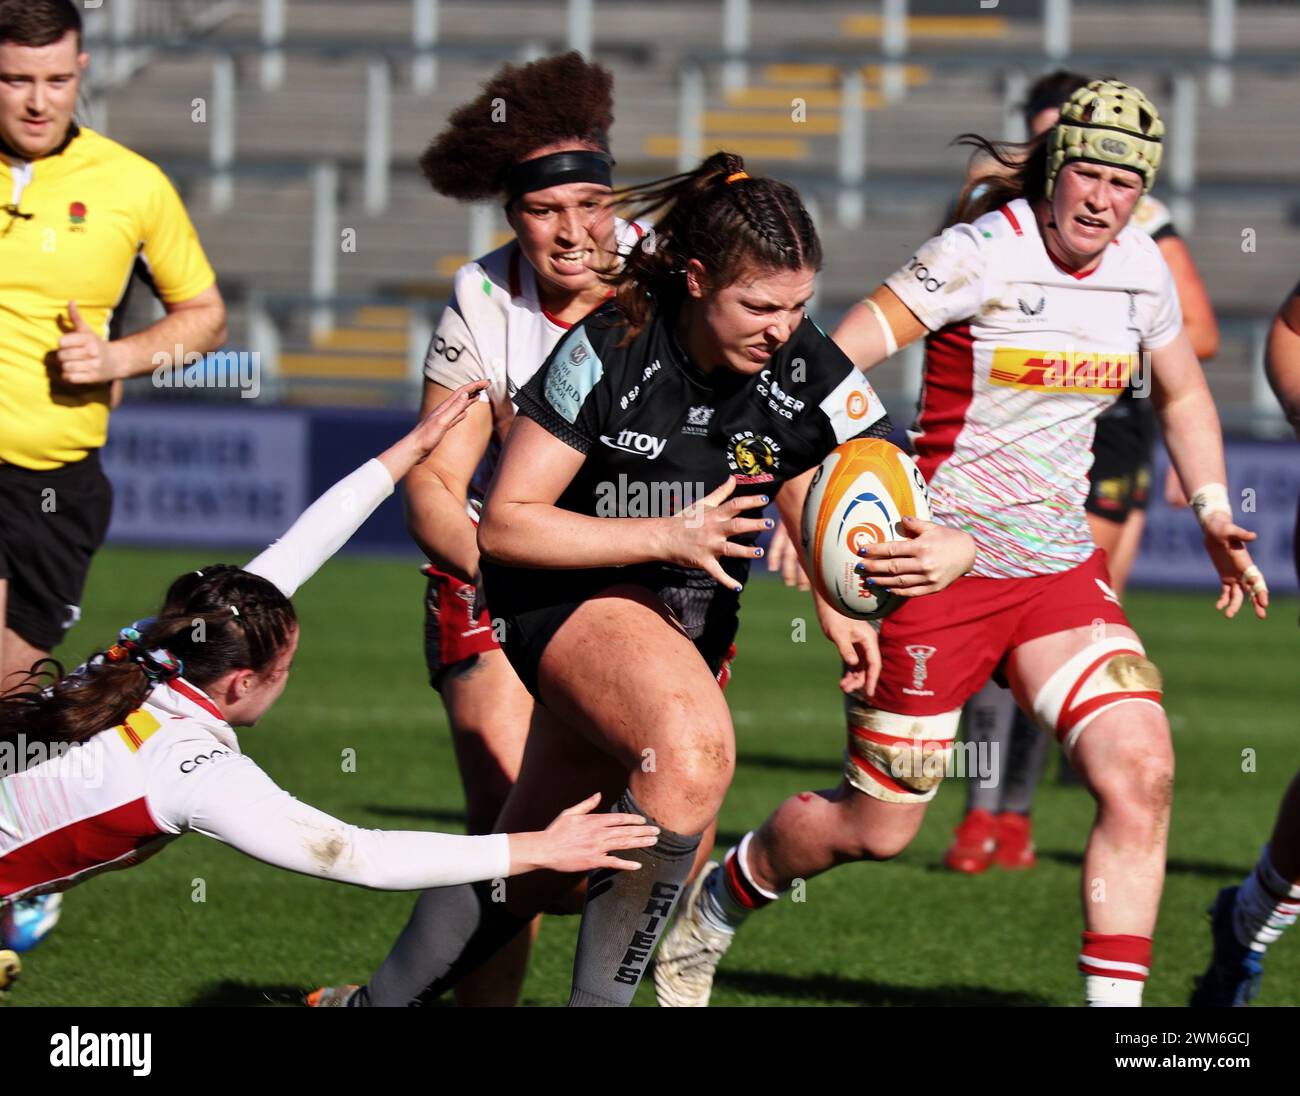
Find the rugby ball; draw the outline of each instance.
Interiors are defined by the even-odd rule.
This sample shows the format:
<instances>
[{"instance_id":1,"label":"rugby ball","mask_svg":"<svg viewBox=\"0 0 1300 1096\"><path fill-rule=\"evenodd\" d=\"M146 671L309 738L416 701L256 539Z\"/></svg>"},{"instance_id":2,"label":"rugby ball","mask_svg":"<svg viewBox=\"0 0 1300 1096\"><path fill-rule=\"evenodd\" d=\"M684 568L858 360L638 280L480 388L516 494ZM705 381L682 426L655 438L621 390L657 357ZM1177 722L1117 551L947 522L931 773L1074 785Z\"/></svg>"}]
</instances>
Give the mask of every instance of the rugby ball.
<instances>
[{"instance_id":1,"label":"rugby ball","mask_svg":"<svg viewBox=\"0 0 1300 1096\"><path fill-rule=\"evenodd\" d=\"M931 513L927 486L916 464L901 449L882 439L864 438L849 440L826 457L813 478L804 506L801 538L805 569L821 594L838 612L860 619L880 619L907 600L879 587L870 587L854 569L861 560L858 550L876 542L904 539L899 522L907 515L930 521Z\"/></svg>"}]
</instances>

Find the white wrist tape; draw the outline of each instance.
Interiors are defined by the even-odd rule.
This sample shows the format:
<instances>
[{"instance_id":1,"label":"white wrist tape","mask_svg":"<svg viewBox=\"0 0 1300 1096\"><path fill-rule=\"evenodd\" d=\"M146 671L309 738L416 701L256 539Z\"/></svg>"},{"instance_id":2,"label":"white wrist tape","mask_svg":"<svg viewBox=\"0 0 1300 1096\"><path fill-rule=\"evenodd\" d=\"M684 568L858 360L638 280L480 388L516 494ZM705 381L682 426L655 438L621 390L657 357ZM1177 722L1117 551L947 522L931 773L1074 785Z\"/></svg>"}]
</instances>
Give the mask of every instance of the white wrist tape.
<instances>
[{"instance_id":1,"label":"white wrist tape","mask_svg":"<svg viewBox=\"0 0 1300 1096\"><path fill-rule=\"evenodd\" d=\"M863 301L873 313L878 321L884 337L887 357L897 352L898 346L890 325L881 307L869 297Z\"/></svg>"},{"instance_id":2,"label":"white wrist tape","mask_svg":"<svg viewBox=\"0 0 1300 1096\"><path fill-rule=\"evenodd\" d=\"M1257 599L1268 593L1267 583L1258 565L1251 564L1243 573L1241 577L1241 582L1247 593L1253 599Z\"/></svg>"},{"instance_id":3,"label":"white wrist tape","mask_svg":"<svg viewBox=\"0 0 1300 1096\"><path fill-rule=\"evenodd\" d=\"M1233 513L1226 486L1218 483L1211 483L1203 486L1192 495L1189 501L1192 509L1199 523L1204 528L1211 516L1223 512L1231 521Z\"/></svg>"}]
</instances>

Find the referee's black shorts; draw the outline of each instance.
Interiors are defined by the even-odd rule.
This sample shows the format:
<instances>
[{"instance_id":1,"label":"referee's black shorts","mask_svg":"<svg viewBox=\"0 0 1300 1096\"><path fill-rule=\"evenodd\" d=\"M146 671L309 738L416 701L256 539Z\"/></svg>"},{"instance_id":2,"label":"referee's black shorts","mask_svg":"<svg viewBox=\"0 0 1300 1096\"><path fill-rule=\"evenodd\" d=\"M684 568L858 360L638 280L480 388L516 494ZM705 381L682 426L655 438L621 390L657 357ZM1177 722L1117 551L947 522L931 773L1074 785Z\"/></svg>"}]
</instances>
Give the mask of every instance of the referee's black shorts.
<instances>
[{"instance_id":1,"label":"referee's black shorts","mask_svg":"<svg viewBox=\"0 0 1300 1096\"><path fill-rule=\"evenodd\" d=\"M538 671L542 655L553 636L582 603L617 585L638 585L657 595L676 617L716 678L729 660L738 626L738 599L701 571L699 579L677 568L655 565L577 570L543 570L497 566L485 560L481 562L484 591L491 620L504 624L502 649L529 693L540 703ZM635 671L649 671L653 666L628 667Z\"/></svg>"},{"instance_id":2,"label":"referee's black shorts","mask_svg":"<svg viewBox=\"0 0 1300 1096\"><path fill-rule=\"evenodd\" d=\"M1152 482L1153 452L1156 430L1154 412L1150 399L1135 398L1127 393L1097 420L1093 448L1093 464L1089 474L1089 492L1085 502L1086 512L1121 525L1133 511L1146 511Z\"/></svg>"},{"instance_id":3,"label":"referee's black shorts","mask_svg":"<svg viewBox=\"0 0 1300 1096\"><path fill-rule=\"evenodd\" d=\"M55 648L80 615L80 603L92 556L104 541L111 515L112 491L96 450L81 461L48 471L38 471L0 462L0 578L8 581L5 625L30 644L45 651Z\"/></svg>"}]
</instances>

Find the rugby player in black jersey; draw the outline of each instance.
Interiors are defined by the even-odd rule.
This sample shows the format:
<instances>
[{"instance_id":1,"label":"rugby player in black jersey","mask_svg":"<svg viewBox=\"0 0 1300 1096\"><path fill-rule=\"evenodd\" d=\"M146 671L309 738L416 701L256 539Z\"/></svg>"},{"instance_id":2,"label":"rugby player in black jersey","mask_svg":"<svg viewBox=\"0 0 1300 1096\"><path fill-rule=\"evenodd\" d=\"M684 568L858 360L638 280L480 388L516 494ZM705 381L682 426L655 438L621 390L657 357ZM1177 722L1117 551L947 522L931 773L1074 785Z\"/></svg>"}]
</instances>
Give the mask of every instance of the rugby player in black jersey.
<instances>
[{"instance_id":1,"label":"rugby player in black jersey","mask_svg":"<svg viewBox=\"0 0 1300 1096\"><path fill-rule=\"evenodd\" d=\"M831 449L855 436L888 433L885 411L859 370L804 313L822 255L815 229L795 190L772 179L750 177L739 157L720 151L692 172L626 193L635 218L662 209L653 231L612 278L616 299L574 327L517 397L519 411L486 503L478 538L488 609L502 625L504 651L538 703L520 774L497 823L537 816L576 785L600 787L614 809L640 812L661 828L657 846L627 854L643 863L631 886L609 872L591 875L580 933L571 1005L629 1005L690 869L694 854L730 783L736 757L731 719L714 677L737 629L738 600L765 521L757 513L779 490L782 515L795 532L811 474ZM428 1002L495 951L575 878L551 873L533 883L511 881L502 903L489 886L445 888L424 895L411 924L370 987L351 995L350 1005L394 1002L393 982L409 986L406 1003ZM968 535L916 521L897 550L896 571L921 577L905 593L913 596L944 588L972 565L975 545ZM865 679L879 669L872 626L839 616L825 626Z\"/></svg>"}]
</instances>

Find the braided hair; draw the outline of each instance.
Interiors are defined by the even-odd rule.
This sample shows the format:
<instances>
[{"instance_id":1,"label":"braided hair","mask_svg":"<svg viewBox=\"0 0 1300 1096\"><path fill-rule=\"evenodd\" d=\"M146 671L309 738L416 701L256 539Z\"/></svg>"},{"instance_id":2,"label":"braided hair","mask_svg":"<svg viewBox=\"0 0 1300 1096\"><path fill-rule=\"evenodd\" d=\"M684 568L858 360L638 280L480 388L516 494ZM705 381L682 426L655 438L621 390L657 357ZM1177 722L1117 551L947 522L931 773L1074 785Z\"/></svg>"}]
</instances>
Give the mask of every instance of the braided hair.
<instances>
[{"instance_id":1,"label":"braided hair","mask_svg":"<svg viewBox=\"0 0 1300 1096\"><path fill-rule=\"evenodd\" d=\"M606 279L615 287L617 306L629 329L625 344L645 328L654 307L676 308L685 294L685 266L692 258L700 262L713 289L725 288L751 270L788 271L822 267L822 248L814 225L795 188L771 178L749 176L741 156L719 150L692 171L620 191L618 199L630 221L661 212L651 231L625 259L621 270Z\"/></svg>"},{"instance_id":2,"label":"braided hair","mask_svg":"<svg viewBox=\"0 0 1300 1096\"><path fill-rule=\"evenodd\" d=\"M56 659L40 659L17 685L0 695L0 741L20 738L49 746L79 742L120 723L143 702L155 684L181 675L202 689L233 669L267 670L287 645L298 618L290 602L272 582L230 564L217 564L183 575L171 584L158 615L121 629L117 643L92 655L82 670L67 675Z\"/></svg>"}]
</instances>

